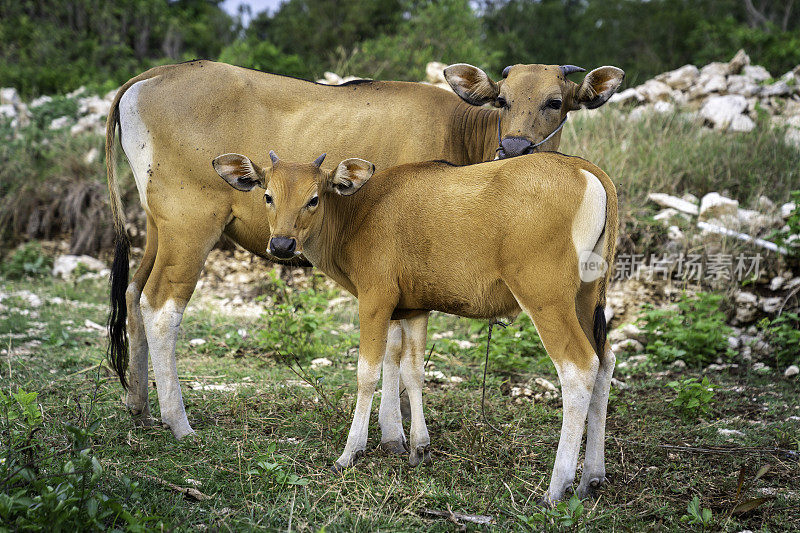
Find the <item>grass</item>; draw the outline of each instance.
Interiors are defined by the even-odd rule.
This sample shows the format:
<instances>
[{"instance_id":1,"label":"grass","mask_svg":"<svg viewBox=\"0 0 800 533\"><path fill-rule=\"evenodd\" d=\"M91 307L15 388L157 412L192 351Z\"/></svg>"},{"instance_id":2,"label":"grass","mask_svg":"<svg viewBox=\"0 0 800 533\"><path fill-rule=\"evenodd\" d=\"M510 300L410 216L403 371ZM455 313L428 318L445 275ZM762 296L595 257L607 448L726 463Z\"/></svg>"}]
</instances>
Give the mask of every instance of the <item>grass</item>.
<instances>
[{"instance_id":1,"label":"grass","mask_svg":"<svg viewBox=\"0 0 800 533\"><path fill-rule=\"evenodd\" d=\"M376 394L367 457L340 477L328 471L344 445L355 396L355 333L345 333L356 313L351 300L330 311L314 310L334 364L309 371L342 414L328 407L314 388L308 386L275 358L260 331L293 321L292 309L278 323L262 316L220 314L207 296L196 296L183 324L178 346L178 367L189 417L198 436L178 443L166 429L133 427L123 405L124 396L116 380L103 370L95 379L105 350L104 333L85 326L87 320L104 324L106 287L102 281L0 280L0 291L8 295L0 308L0 386L4 392L36 391L43 416L37 438L53 450L68 442L64 424L79 421L96 394L92 411L97 419L90 450L103 467L97 488L142 517L152 517L145 527L185 530L271 530L448 531L457 527L450 521L421 513L426 509L492 516L497 529L518 531L548 529L572 522L573 504L542 514L535 503L547 486L560 430L560 400L525 401L510 397L509 388L543 377L557 384L555 373L543 352L528 345L532 328L524 322L495 332L493 343L506 353L493 352L487 384L487 415L504 433L497 436L481 422L480 403L484 331L480 322L434 314L429 332L445 336L429 343L429 369L463 378L462 382L426 381L425 404L435 463L429 468L411 469L404 459L380 453ZM710 529L784 531L798 528L798 461L780 453L692 453L662 445L702 448L733 446L800 450L796 382L752 372L742 364L738 369L710 376L716 391L708 414L690 422L666 404L676 396L667 384L672 380L703 375L633 366L617 374L629 387L611 390L606 448L610 482L596 502L587 501L572 530L701 530L703 525L682 520L694 498L712 513ZM195 487L211 499L193 502L156 479L182 487ZM761 496L770 499L754 510L732 516L735 504ZM330 298L340 295L323 283L308 299ZM43 302L32 308L24 291L34 291ZM138 483L138 500L132 500L128 478ZM284 302L304 298L288 289ZM756 470L770 464L768 472L755 480ZM158 413L154 389L150 396L152 412ZM718 429L741 431L742 435L722 435ZM195 337L207 340L202 346L189 343ZM228 385L218 391L207 385Z\"/></svg>"}]
</instances>

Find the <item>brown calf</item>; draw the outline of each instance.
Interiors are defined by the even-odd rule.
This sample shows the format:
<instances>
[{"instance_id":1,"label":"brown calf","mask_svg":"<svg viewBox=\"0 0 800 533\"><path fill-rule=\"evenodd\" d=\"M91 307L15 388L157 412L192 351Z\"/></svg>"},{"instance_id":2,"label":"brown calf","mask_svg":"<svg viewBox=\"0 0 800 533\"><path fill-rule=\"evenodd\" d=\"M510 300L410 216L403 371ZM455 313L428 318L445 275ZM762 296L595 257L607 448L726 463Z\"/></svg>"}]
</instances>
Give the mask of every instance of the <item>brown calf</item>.
<instances>
[{"instance_id":1,"label":"brown calf","mask_svg":"<svg viewBox=\"0 0 800 533\"><path fill-rule=\"evenodd\" d=\"M556 368L562 385L564 413L561 435L546 502L558 501L573 481L584 427L588 416L586 459L578 492L582 497L605 480L604 443L606 407L615 358L605 338L605 289L614 252L617 226L617 196L613 184L603 171L585 160L556 153L544 153L462 167L440 162L406 164L373 175L375 166L364 160L348 158L328 173L315 164L296 164L279 161L271 151L272 164L263 169L242 154L224 154L212 162L218 174L238 190L265 187L271 254L285 259L301 254L359 299L360 335L357 403L345 450L336 462L337 468L349 467L365 448L373 393L384 364L384 385L379 416L384 447L395 452L406 447L398 403L394 400L398 381L393 369L398 366L411 402L410 464L429 461L429 439L422 408L422 384L428 314L432 309L465 317L494 319L525 312L531 317ZM396 362L384 360L390 321L400 319L406 339Z\"/></svg>"}]
</instances>

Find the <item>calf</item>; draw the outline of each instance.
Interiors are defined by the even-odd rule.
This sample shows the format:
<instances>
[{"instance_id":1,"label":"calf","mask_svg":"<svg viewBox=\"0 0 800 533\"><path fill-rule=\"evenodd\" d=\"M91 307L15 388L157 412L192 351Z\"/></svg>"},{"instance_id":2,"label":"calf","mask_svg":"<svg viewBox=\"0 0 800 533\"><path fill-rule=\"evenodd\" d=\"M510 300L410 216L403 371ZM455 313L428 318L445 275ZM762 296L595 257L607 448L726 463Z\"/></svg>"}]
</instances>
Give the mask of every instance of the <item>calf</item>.
<instances>
[{"instance_id":1,"label":"calf","mask_svg":"<svg viewBox=\"0 0 800 533\"><path fill-rule=\"evenodd\" d=\"M604 440L606 409L615 358L606 340L605 291L614 252L618 220L616 190L606 173L585 160L556 153L541 153L462 167L443 162L414 163L391 168L374 175L375 165L360 159L346 159L331 172L320 169L321 157L311 164L297 164L281 161L270 151L272 166L263 169L241 154L222 154L212 162L218 174L236 189L264 188L270 237L268 253L284 260L302 254L359 299L360 341L357 402L346 446L334 468L350 467L365 449L371 404L386 349L390 320L401 320L404 339L398 370L408 390L411 408L410 465L430 461L430 440L423 415L422 392L428 313L435 310L466 317L490 319L513 316L524 310L531 318L558 373L563 395L563 424L546 503L559 501L574 479L584 425L588 417L586 456L578 493L582 497L600 486L605 479ZM395 451L406 447L396 390L398 361L384 361L384 387L379 415L383 447Z\"/></svg>"}]
</instances>

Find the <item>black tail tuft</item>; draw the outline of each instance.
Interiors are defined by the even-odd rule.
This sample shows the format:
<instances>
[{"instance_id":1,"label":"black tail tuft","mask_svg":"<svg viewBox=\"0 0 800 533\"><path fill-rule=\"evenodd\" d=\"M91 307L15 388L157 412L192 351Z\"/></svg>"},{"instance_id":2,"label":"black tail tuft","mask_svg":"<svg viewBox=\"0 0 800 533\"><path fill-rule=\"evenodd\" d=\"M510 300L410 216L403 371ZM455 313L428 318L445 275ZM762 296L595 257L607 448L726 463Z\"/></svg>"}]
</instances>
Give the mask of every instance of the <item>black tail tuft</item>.
<instances>
[{"instance_id":1,"label":"black tail tuft","mask_svg":"<svg viewBox=\"0 0 800 533\"><path fill-rule=\"evenodd\" d=\"M129 259L130 243L126 235L117 233L115 253L110 275L110 313L107 326L108 327L109 341L107 356L111 366L118 376L123 388L127 389L126 373L128 365L128 342L126 328L127 311L126 300L126 295L129 273Z\"/></svg>"},{"instance_id":2,"label":"black tail tuft","mask_svg":"<svg viewBox=\"0 0 800 533\"><path fill-rule=\"evenodd\" d=\"M603 306L597 305L594 313L593 328L593 335L601 361L603 360L603 353L606 341L607 333L607 324L605 316L605 311Z\"/></svg>"}]
</instances>

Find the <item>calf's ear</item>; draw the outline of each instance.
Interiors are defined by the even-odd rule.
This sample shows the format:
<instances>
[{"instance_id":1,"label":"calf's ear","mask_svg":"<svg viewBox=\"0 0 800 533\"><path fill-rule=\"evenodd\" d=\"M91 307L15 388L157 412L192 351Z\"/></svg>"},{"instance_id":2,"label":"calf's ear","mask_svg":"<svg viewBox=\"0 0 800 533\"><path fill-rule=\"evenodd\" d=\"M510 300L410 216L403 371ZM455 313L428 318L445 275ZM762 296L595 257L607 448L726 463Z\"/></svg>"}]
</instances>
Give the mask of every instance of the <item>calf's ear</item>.
<instances>
[{"instance_id":1,"label":"calf's ear","mask_svg":"<svg viewBox=\"0 0 800 533\"><path fill-rule=\"evenodd\" d=\"M469 104L478 106L492 102L496 99L499 94L499 87L494 81L490 79L486 73L480 69L468 64L462 63L449 66L444 71L445 78L456 94Z\"/></svg>"},{"instance_id":2,"label":"calf's ear","mask_svg":"<svg viewBox=\"0 0 800 533\"><path fill-rule=\"evenodd\" d=\"M583 81L577 88L572 108L577 109L581 107L592 109L599 107L605 103L614 93L623 81L625 74L623 70L613 66L604 66L593 70L586 75Z\"/></svg>"},{"instance_id":3,"label":"calf's ear","mask_svg":"<svg viewBox=\"0 0 800 533\"><path fill-rule=\"evenodd\" d=\"M342 161L328 179L328 189L343 196L349 196L356 192L368 181L375 171L375 165L368 161L356 158L352 158Z\"/></svg>"},{"instance_id":4,"label":"calf's ear","mask_svg":"<svg viewBox=\"0 0 800 533\"><path fill-rule=\"evenodd\" d=\"M230 185L234 188L240 191L250 191L256 186L266 189L265 171L244 155L233 153L229 153L218 156L211 162L216 172Z\"/></svg>"}]
</instances>

